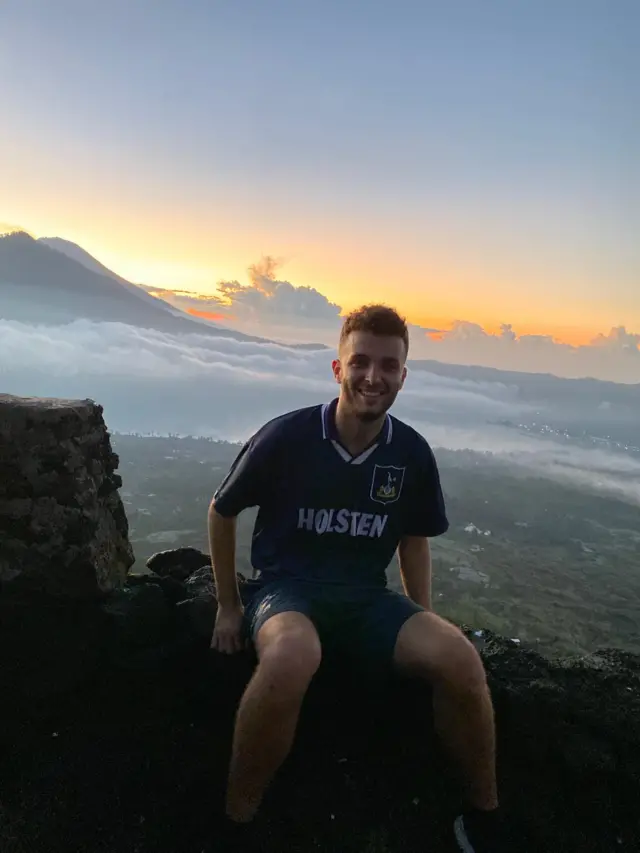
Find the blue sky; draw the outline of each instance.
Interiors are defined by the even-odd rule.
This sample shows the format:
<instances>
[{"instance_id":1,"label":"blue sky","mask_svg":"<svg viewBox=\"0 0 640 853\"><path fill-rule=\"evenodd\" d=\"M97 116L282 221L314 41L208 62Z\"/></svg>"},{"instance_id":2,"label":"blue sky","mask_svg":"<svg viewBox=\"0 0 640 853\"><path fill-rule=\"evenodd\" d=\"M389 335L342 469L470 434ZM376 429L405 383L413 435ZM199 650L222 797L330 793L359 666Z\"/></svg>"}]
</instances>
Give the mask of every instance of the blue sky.
<instances>
[{"instance_id":1,"label":"blue sky","mask_svg":"<svg viewBox=\"0 0 640 853\"><path fill-rule=\"evenodd\" d=\"M0 113L3 118L0 219L80 241L123 274L167 286L207 289L218 278L237 277L264 252L285 258L288 277L348 303L392 288L411 317L426 323L464 317L485 324L516 321L524 328L594 330L599 322L640 328L640 162L640 4L632 0L388 2L227 2L135 0L105 2L9 0L0 6Z\"/></svg>"}]
</instances>

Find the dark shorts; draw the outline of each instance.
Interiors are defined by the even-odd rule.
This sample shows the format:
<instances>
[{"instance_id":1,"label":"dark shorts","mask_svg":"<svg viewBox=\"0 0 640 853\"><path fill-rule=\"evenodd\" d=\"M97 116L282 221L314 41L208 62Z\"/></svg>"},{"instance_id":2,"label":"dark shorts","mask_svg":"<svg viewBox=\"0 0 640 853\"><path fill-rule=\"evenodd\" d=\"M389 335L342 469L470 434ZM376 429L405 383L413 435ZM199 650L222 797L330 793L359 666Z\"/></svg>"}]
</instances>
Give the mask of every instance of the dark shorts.
<instances>
[{"instance_id":1,"label":"dark shorts","mask_svg":"<svg viewBox=\"0 0 640 853\"><path fill-rule=\"evenodd\" d=\"M273 615L292 610L307 615L318 632L324 656L335 657L370 673L382 673L391 669L397 636L406 620L423 609L405 595L386 588L367 589L333 586L322 586L311 582L280 579L263 583L250 581L243 596L249 637L254 641L260 628Z\"/></svg>"}]
</instances>

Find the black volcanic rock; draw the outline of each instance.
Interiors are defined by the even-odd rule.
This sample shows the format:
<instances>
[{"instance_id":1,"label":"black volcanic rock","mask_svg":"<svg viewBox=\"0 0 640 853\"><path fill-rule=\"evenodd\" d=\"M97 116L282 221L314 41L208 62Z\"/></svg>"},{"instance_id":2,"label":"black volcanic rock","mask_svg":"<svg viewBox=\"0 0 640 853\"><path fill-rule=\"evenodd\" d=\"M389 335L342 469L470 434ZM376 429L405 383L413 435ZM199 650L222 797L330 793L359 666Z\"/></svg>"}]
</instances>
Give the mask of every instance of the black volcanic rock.
<instances>
[{"instance_id":1,"label":"black volcanic rock","mask_svg":"<svg viewBox=\"0 0 640 853\"><path fill-rule=\"evenodd\" d=\"M188 592L186 585L170 575L162 576L153 572L149 572L144 574L130 574L127 580L128 586L134 586L146 584L154 584L160 587L171 604L175 604L187 598Z\"/></svg>"},{"instance_id":2,"label":"black volcanic rock","mask_svg":"<svg viewBox=\"0 0 640 853\"><path fill-rule=\"evenodd\" d=\"M64 598L90 597L123 584L134 558L128 538L128 524L119 493L118 457L113 451L100 406L90 400L73 400L26 398L0 394L0 581L4 588L43 593Z\"/></svg>"},{"instance_id":3,"label":"black volcanic rock","mask_svg":"<svg viewBox=\"0 0 640 853\"><path fill-rule=\"evenodd\" d=\"M12 702L2 710L0 746L4 755L0 838L7 853L37 853L58 850L175 853L214 850L236 704L256 662L252 650L229 658L209 649L215 602L207 604L205 631L179 613L203 597L176 600L176 585L164 592L158 577L130 576L125 590L113 590L100 605L102 625L94 672L66 692L32 695L32 683L9 686ZM640 658L609 648L583 658L550 661L506 639L484 631L482 651L496 708L502 797L518 838L518 851L608 852L638 849L640 839ZM378 684L367 682L330 657L324 660L307 696L294 751L269 793L260 822L265 851L327 851L399 853L427 849L433 853L450 853L450 824L459 804L460 792L432 731L429 688L398 679ZM197 569L191 586L207 581L206 572ZM41 620L35 606L30 617L36 633Z\"/></svg>"},{"instance_id":4,"label":"black volcanic rock","mask_svg":"<svg viewBox=\"0 0 640 853\"><path fill-rule=\"evenodd\" d=\"M178 580L184 580L202 566L211 565L211 559L209 555L193 547L182 547L158 552L151 556L146 563L148 569L162 576L168 575Z\"/></svg>"}]
</instances>

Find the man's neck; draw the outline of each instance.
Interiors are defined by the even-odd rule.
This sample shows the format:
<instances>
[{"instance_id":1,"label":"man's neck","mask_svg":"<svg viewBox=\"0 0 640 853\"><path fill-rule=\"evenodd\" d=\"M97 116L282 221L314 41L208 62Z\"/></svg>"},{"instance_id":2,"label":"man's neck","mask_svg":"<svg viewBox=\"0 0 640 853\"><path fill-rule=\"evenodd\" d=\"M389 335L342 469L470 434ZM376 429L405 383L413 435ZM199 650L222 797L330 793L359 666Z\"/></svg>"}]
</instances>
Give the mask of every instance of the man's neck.
<instances>
[{"instance_id":1,"label":"man's neck","mask_svg":"<svg viewBox=\"0 0 640 853\"><path fill-rule=\"evenodd\" d=\"M339 397L335 413L335 425L342 445L354 456L366 449L373 441L380 432L386 417L386 412L374 421L364 422L352 415Z\"/></svg>"}]
</instances>

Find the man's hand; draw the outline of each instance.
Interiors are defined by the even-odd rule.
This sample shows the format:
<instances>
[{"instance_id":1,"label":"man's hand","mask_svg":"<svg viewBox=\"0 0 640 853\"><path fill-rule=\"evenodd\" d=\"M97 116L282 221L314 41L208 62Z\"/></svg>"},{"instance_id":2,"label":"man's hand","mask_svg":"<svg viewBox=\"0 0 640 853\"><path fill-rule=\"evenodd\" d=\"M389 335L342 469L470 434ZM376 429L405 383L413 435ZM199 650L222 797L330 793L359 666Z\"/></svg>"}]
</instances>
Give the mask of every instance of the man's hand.
<instances>
[{"instance_id":1,"label":"man's hand","mask_svg":"<svg viewBox=\"0 0 640 853\"><path fill-rule=\"evenodd\" d=\"M246 646L243 636L244 608L240 603L226 608L218 606L212 639L210 647L226 654L233 654L243 650Z\"/></svg>"}]
</instances>

